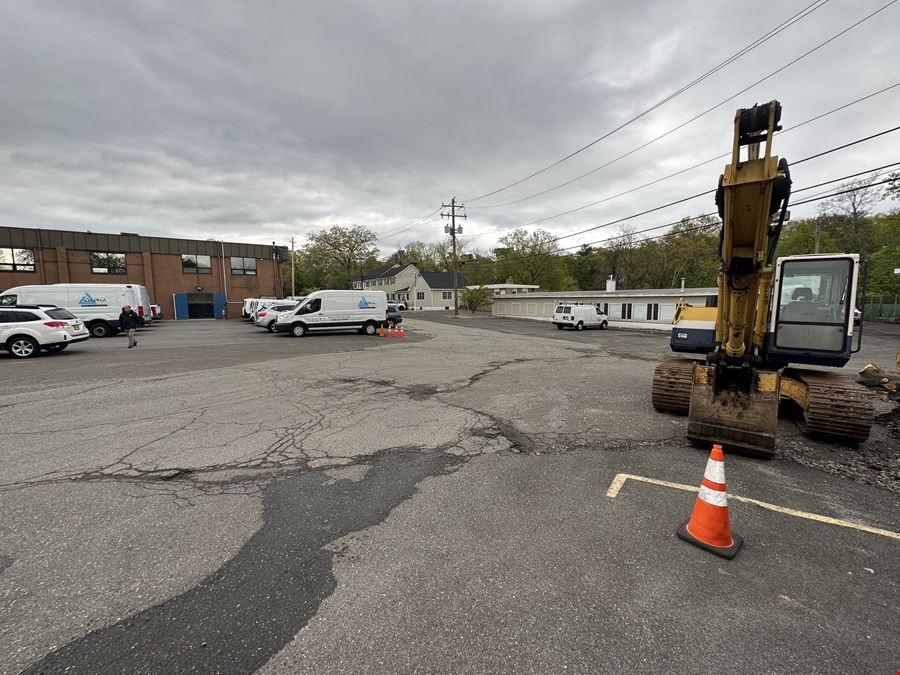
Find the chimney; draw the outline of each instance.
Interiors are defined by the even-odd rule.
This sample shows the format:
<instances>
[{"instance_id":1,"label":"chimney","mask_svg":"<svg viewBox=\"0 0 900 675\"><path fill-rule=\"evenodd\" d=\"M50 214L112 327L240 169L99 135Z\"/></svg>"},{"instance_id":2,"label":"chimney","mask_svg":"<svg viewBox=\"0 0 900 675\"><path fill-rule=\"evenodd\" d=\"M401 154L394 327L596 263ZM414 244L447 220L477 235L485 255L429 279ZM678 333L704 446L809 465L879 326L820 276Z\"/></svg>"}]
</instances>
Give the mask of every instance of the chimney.
<instances>
[{"instance_id":1,"label":"chimney","mask_svg":"<svg viewBox=\"0 0 900 675\"><path fill-rule=\"evenodd\" d=\"M609 275L608 279L606 281L606 292L612 292L616 290L616 283L615 279L613 275Z\"/></svg>"}]
</instances>

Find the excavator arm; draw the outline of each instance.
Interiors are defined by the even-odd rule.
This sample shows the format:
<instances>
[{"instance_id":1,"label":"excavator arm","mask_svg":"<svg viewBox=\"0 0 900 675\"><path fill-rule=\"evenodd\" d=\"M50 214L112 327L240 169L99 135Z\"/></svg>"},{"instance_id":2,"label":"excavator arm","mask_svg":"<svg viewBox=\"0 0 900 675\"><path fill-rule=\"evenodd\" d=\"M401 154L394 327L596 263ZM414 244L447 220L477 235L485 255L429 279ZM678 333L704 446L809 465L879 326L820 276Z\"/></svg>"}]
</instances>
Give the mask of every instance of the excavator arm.
<instances>
[{"instance_id":1,"label":"excavator arm","mask_svg":"<svg viewBox=\"0 0 900 675\"><path fill-rule=\"evenodd\" d=\"M714 349L707 355L706 364L693 365L689 409L688 436L694 440L723 443L732 448L760 455L772 455L776 437L781 381L780 372L760 369L773 276L774 253L786 213L790 190L788 163L772 154L773 135L780 127L781 106L776 100L766 104L738 110L735 116L732 157L720 179L716 199L722 221L717 282L718 297Z\"/></svg>"}]
</instances>

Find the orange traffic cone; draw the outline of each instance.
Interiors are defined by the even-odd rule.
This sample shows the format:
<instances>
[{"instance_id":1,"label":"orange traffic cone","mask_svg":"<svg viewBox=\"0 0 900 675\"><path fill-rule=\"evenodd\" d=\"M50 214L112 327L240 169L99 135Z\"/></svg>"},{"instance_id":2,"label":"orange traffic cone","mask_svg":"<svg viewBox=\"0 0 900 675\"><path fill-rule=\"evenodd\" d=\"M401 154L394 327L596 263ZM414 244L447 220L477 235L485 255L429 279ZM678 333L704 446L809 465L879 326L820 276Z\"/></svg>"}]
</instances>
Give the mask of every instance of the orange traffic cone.
<instances>
[{"instance_id":1,"label":"orange traffic cone","mask_svg":"<svg viewBox=\"0 0 900 675\"><path fill-rule=\"evenodd\" d=\"M405 337L404 328L403 330L402 325L399 330L399 336L401 339Z\"/></svg>"},{"instance_id":2,"label":"orange traffic cone","mask_svg":"<svg viewBox=\"0 0 900 675\"><path fill-rule=\"evenodd\" d=\"M724 466L724 457L721 445L715 443L710 454L693 512L689 520L678 528L676 536L712 553L728 559L734 558L744 541L740 536L732 532L728 513Z\"/></svg>"},{"instance_id":3,"label":"orange traffic cone","mask_svg":"<svg viewBox=\"0 0 900 675\"><path fill-rule=\"evenodd\" d=\"M384 324L382 323L380 327L380 331L379 333L380 337L385 337Z\"/></svg>"},{"instance_id":4,"label":"orange traffic cone","mask_svg":"<svg viewBox=\"0 0 900 675\"><path fill-rule=\"evenodd\" d=\"M394 337L394 330L393 325L389 325L388 332L388 337Z\"/></svg>"}]
</instances>

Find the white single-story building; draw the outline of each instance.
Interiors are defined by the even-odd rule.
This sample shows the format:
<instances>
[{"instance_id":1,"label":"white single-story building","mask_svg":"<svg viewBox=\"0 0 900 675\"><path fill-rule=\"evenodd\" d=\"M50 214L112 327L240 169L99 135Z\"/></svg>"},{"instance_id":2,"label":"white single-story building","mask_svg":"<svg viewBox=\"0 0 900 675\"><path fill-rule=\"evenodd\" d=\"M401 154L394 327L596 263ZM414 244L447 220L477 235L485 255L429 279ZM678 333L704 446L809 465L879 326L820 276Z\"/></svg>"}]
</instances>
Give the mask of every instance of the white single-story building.
<instances>
[{"instance_id":1,"label":"white single-story building","mask_svg":"<svg viewBox=\"0 0 900 675\"><path fill-rule=\"evenodd\" d=\"M404 302L409 309L421 310L438 309L449 309L454 307L453 277L451 272L438 272L420 271L415 265L409 264L403 265L393 264L367 272L362 279L354 282L354 288L361 288L383 290L387 295L389 302ZM457 287L460 292L466 288L464 275L457 274Z\"/></svg>"},{"instance_id":2,"label":"white single-story building","mask_svg":"<svg viewBox=\"0 0 900 675\"><path fill-rule=\"evenodd\" d=\"M494 297L510 295L521 295L535 292L541 287L538 285L518 284L507 282L509 283L474 285L470 285L465 288L470 289L476 289L482 287L491 290Z\"/></svg>"},{"instance_id":3,"label":"white single-story building","mask_svg":"<svg viewBox=\"0 0 900 675\"><path fill-rule=\"evenodd\" d=\"M543 321L550 321L555 308L561 303L573 303L594 304L600 306L609 318L609 326L615 328L670 330L677 303L682 302L695 306L706 306L717 294L717 288L611 290L603 291L533 292L524 296L505 296L493 298L492 313L493 317L524 318Z\"/></svg>"}]
</instances>

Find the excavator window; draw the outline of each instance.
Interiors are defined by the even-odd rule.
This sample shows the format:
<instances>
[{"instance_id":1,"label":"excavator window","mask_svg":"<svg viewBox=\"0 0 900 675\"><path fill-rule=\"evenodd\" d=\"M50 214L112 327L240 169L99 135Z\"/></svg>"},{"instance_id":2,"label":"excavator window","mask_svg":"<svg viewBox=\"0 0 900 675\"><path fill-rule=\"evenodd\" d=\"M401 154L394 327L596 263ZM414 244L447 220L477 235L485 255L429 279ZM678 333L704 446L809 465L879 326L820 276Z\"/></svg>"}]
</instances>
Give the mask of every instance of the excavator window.
<instances>
[{"instance_id":1,"label":"excavator window","mask_svg":"<svg viewBox=\"0 0 900 675\"><path fill-rule=\"evenodd\" d=\"M775 343L778 348L801 349L805 351L844 351L848 322L848 305L844 300L848 293L853 264L848 259L789 260L782 264Z\"/></svg>"}]
</instances>

